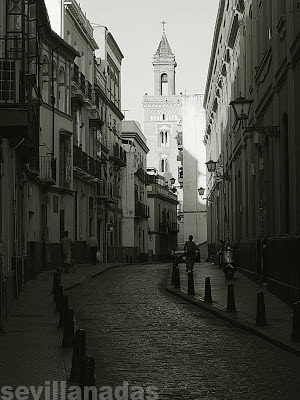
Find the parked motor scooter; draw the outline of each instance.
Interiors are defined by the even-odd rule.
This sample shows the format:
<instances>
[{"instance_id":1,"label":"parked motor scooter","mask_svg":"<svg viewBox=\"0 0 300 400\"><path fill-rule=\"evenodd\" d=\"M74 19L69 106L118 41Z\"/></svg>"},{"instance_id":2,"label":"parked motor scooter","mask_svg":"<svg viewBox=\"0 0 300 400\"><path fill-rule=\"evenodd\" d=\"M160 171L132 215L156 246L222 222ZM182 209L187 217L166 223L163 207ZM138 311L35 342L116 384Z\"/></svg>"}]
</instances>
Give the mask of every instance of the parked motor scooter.
<instances>
[{"instance_id":1,"label":"parked motor scooter","mask_svg":"<svg viewBox=\"0 0 300 400\"><path fill-rule=\"evenodd\" d=\"M222 247L220 252L219 253L219 268L222 269L225 274L226 279L233 279L234 275L237 270L236 256L235 252L235 248L231 247L222 240L219 241L222 243Z\"/></svg>"}]
</instances>

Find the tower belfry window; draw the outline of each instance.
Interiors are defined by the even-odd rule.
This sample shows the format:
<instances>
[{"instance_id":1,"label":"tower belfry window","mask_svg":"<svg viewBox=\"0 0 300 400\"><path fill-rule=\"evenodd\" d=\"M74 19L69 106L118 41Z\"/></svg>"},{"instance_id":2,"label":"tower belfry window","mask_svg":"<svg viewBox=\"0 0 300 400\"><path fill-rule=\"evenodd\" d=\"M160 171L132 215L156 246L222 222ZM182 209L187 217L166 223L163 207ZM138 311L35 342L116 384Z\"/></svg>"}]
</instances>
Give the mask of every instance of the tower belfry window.
<instances>
[{"instance_id":1,"label":"tower belfry window","mask_svg":"<svg viewBox=\"0 0 300 400\"><path fill-rule=\"evenodd\" d=\"M161 131L160 134L160 147L168 147L170 146L169 133L166 131Z\"/></svg>"},{"instance_id":2,"label":"tower belfry window","mask_svg":"<svg viewBox=\"0 0 300 400\"><path fill-rule=\"evenodd\" d=\"M162 74L161 77L161 95L168 95L168 75L166 74Z\"/></svg>"}]
</instances>

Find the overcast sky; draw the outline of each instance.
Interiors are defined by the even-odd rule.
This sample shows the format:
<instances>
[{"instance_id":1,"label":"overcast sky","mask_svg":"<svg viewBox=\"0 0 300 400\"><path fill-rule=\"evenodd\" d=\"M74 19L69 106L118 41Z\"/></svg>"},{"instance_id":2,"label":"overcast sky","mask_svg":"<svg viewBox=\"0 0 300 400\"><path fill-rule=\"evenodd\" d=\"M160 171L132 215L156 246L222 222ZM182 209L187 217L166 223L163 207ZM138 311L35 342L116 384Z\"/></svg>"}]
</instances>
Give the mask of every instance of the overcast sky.
<instances>
[{"instance_id":1,"label":"overcast sky","mask_svg":"<svg viewBox=\"0 0 300 400\"><path fill-rule=\"evenodd\" d=\"M122 109L129 109L126 113L126 119L133 119L143 123L143 116L142 99L145 92L152 96L154 88L152 60L160 41L162 34L162 26L161 21L166 21L165 29L168 40L177 62L176 75L176 94L182 93L204 93L209 60L217 11L219 0L120 0L116 1L86 0L81 0L80 5L90 22L105 25L113 35L124 56L122 64ZM94 29L94 36L97 41L97 29Z\"/></svg>"}]
</instances>

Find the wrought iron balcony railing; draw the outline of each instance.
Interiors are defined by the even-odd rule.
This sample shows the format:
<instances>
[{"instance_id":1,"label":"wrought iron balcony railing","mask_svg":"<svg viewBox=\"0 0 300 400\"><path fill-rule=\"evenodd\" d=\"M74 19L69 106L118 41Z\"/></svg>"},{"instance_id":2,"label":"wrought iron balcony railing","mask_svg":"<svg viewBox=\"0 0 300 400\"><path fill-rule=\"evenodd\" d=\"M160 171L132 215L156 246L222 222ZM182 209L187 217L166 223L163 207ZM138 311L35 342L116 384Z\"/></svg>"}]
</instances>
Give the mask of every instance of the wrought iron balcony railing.
<instances>
[{"instance_id":1,"label":"wrought iron balcony railing","mask_svg":"<svg viewBox=\"0 0 300 400\"><path fill-rule=\"evenodd\" d=\"M149 206L137 200L135 202L135 217L144 218L149 218L150 215L149 210Z\"/></svg>"},{"instance_id":2,"label":"wrought iron balcony railing","mask_svg":"<svg viewBox=\"0 0 300 400\"><path fill-rule=\"evenodd\" d=\"M149 177L147 173L142 167L138 167L137 172L136 170L135 174L140 180L146 184L148 184L149 180Z\"/></svg>"},{"instance_id":3,"label":"wrought iron balcony railing","mask_svg":"<svg viewBox=\"0 0 300 400\"><path fill-rule=\"evenodd\" d=\"M50 155L46 155L48 156L40 156L39 159L40 160L39 167L39 176L42 181L52 184L55 184L56 180L56 159L55 159Z\"/></svg>"}]
</instances>

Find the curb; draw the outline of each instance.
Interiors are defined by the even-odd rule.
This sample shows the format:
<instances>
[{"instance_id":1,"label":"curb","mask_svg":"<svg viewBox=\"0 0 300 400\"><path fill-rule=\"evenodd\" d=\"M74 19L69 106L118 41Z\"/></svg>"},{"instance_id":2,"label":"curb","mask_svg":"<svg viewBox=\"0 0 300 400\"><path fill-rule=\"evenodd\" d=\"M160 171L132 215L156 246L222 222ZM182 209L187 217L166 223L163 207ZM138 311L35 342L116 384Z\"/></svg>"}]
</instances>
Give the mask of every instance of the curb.
<instances>
[{"instance_id":1,"label":"curb","mask_svg":"<svg viewBox=\"0 0 300 400\"><path fill-rule=\"evenodd\" d=\"M236 313L229 313L206 303L198 299L191 295L186 294L179 289L172 288L171 286L167 286L166 289L167 292L176 296L212 314L216 317L222 319L239 328L247 331L271 343L276 346L293 354L300 357L300 350L294 348L284 343L265 334L256 328L251 325L248 321L243 321L238 317Z\"/></svg>"}]
</instances>

